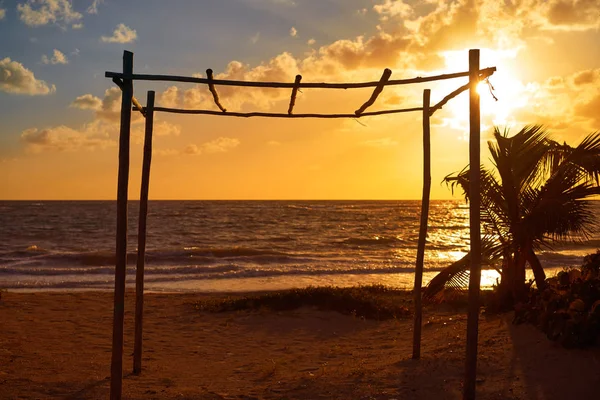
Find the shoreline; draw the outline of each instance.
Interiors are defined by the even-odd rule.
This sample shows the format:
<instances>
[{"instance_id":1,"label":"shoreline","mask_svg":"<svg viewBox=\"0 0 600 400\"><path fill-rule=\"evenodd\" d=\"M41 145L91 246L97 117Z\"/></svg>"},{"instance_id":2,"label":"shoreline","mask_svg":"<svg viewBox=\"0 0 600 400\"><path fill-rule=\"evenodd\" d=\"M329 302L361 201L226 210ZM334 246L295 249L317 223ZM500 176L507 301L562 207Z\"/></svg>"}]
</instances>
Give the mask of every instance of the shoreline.
<instances>
[{"instance_id":1,"label":"shoreline","mask_svg":"<svg viewBox=\"0 0 600 400\"><path fill-rule=\"evenodd\" d=\"M412 360L412 317L374 321L306 307L291 311L245 311L213 313L197 311L195 301L227 297L232 293L147 293L145 299L143 369L140 376L131 375L133 340L134 292L126 292L123 397L130 399L188 398L193 399L307 399L312 398L357 399L432 398L461 399L467 311L447 305L426 306L423 317L422 360ZM108 397L112 331L112 292L90 292L28 293L3 292L0 302L0 372L1 398L94 399ZM600 363L600 349L566 350L549 341L532 325L511 325L512 315L483 315L481 315L477 399L531 399L593 398L600 387L600 377L596 372Z\"/></svg>"}]
</instances>

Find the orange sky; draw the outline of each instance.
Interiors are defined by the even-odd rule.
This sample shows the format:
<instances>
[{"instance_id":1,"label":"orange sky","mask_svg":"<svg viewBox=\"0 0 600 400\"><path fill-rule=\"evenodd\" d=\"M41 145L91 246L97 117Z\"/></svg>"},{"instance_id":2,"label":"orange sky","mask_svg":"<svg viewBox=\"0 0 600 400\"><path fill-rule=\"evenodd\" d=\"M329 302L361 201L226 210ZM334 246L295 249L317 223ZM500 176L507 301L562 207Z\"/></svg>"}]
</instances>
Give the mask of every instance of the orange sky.
<instances>
[{"instance_id":1,"label":"orange sky","mask_svg":"<svg viewBox=\"0 0 600 400\"><path fill-rule=\"evenodd\" d=\"M486 87L482 92L482 141L486 141L493 125L518 129L525 124L545 123L557 139L572 143L600 127L600 56L598 31L600 2L550 1L521 1L508 5L489 0L459 1L359 1L335 2L317 7L314 3L282 0L239 0L234 12L247 13L247 19L231 14L229 1L220 2L211 13L223 12L228 18L207 18L194 44L181 38L183 28L197 29L187 17L194 5L170 11L166 5L158 5L142 18L131 5L119 18L124 28L107 16L117 3L101 2L95 13L74 9L46 21L37 14L27 15L22 9L6 9L0 21L0 30L21 41L0 55L0 186L0 199L115 199L120 92L102 75L105 70L119 70L122 49L135 51L135 70L144 73L197 74L212 66L218 79L292 81L299 72L305 82L378 80L384 67L393 69L392 79L468 70L468 48L482 48L481 67L496 66L499 71L490 79L499 100L495 102ZM416 113L350 120L279 120L157 115L150 199L417 199L421 197L422 162L421 115ZM439 183L445 175L463 168L468 160L468 97L463 93L432 118L432 198L451 198L451 192ZM266 90L217 87L222 101L227 110L286 112L290 90ZM295 112L352 112L369 97L371 90L328 91L307 89L298 95ZM205 86L139 83L135 95L144 103L146 89L156 89L158 106L216 109ZM387 87L371 110L420 106L423 88L431 88L433 103L467 81L461 79L433 84ZM143 122L138 116L133 121L131 197L138 198ZM162 21L160 45L154 32L152 21ZM52 50L77 46L77 52L58 51L65 59ZM482 160L487 159L487 146L482 142Z\"/></svg>"}]
</instances>

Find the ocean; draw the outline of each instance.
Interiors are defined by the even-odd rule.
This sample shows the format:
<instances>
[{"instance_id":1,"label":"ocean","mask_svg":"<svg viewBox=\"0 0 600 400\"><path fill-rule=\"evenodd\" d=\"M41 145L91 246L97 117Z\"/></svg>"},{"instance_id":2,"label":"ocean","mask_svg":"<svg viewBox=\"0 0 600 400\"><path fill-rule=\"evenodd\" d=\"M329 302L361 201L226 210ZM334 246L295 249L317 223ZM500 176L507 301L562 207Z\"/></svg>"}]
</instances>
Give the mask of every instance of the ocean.
<instances>
[{"instance_id":1,"label":"ocean","mask_svg":"<svg viewBox=\"0 0 600 400\"><path fill-rule=\"evenodd\" d=\"M344 286L379 283L402 288L412 288L419 228L420 201L149 201L145 289L152 291L191 291L214 292L267 290L296 287L331 285ZM0 288L11 290L104 290L113 288L116 217L116 201L0 201ZM462 201L431 201L425 261L424 284L443 268L468 252L468 206ZM584 255L595 252L600 246L600 234L575 243L562 243L538 254L549 276L566 266L580 266ZM131 201L129 208L127 287L134 287L137 235L138 201ZM493 271L483 271L482 285L490 286L499 275ZM600 202L593 202L594 211L600 217Z\"/></svg>"}]
</instances>

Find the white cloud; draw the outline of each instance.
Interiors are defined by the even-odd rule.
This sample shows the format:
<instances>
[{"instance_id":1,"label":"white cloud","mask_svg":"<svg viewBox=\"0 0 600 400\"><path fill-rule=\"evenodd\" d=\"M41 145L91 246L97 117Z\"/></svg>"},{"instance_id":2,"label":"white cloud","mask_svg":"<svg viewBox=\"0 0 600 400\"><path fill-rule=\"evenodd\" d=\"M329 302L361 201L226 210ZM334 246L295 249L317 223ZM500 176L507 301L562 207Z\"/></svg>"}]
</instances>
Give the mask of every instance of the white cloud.
<instances>
[{"instance_id":1,"label":"white cloud","mask_svg":"<svg viewBox=\"0 0 600 400\"><path fill-rule=\"evenodd\" d=\"M250 42L253 44L255 44L259 41L260 37L260 32L258 32L250 38Z\"/></svg>"},{"instance_id":2,"label":"white cloud","mask_svg":"<svg viewBox=\"0 0 600 400\"><path fill-rule=\"evenodd\" d=\"M307 43L309 45L314 45L316 42L317 41L313 38L312 38L308 40Z\"/></svg>"},{"instance_id":3,"label":"white cloud","mask_svg":"<svg viewBox=\"0 0 600 400\"><path fill-rule=\"evenodd\" d=\"M4 19L6 14L6 10L1 8L0 9L0 20Z\"/></svg>"},{"instance_id":4,"label":"white cloud","mask_svg":"<svg viewBox=\"0 0 600 400\"><path fill-rule=\"evenodd\" d=\"M129 43L133 41L137 38L137 34L136 30L134 30L121 23L116 28L113 32L112 36L108 37L106 36L102 36L101 39L102 42L111 43Z\"/></svg>"},{"instance_id":5,"label":"white cloud","mask_svg":"<svg viewBox=\"0 0 600 400\"><path fill-rule=\"evenodd\" d=\"M98 12L98 6L104 2L104 0L93 0L91 5L90 5L86 11L89 14L97 14Z\"/></svg>"},{"instance_id":6,"label":"white cloud","mask_svg":"<svg viewBox=\"0 0 600 400\"><path fill-rule=\"evenodd\" d=\"M72 29L75 30L82 29L84 25L82 24L84 23L77 23L72 25Z\"/></svg>"},{"instance_id":7,"label":"white cloud","mask_svg":"<svg viewBox=\"0 0 600 400\"><path fill-rule=\"evenodd\" d=\"M292 27L289 32L290 36L295 37L297 36L297 32L298 33L296 28L294 27Z\"/></svg>"},{"instance_id":8,"label":"white cloud","mask_svg":"<svg viewBox=\"0 0 600 400\"><path fill-rule=\"evenodd\" d=\"M48 85L45 81L36 79L33 73L21 64L7 57L0 61L0 90L8 93L34 95L45 95L55 92L56 89L54 85Z\"/></svg>"},{"instance_id":9,"label":"white cloud","mask_svg":"<svg viewBox=\"0 0 600 400\"><path fill-rule=\"evenodd\" d=\"M94 119L78 128L73 128L63 125L53 127L28 129L23 131L21 135L21 141L25 144L27 152L36 153L49 151L54 152L64 152L86 150L101 150L116 146L119 134L119 124L114 122L119 116L121 93L119 88L107 89L103 99L90 94L85 94L76 98L69 107L95 111ZM165 121L155 119L154 130L155 137L179 136L181 132L181 127ZM145 128L143 123L144 119L137 112L132 115L132 124L131 131L132 143L140 145L143 141Z\"/></svg>"},{"instance_id":10,"label":"white cloud","mask_svg":"<svg viewBox=\"0 0 600 400\"><path fill-rule=\"evenodd\" d=\"M159 121L154 124L154 134L157 136L179 136L181 132L180 126L171 124L165 121Z\"/></svg>"},{"instance_id":11,"label":"white cloud","mask_svg":"<svg viewBox=\"0 0 600 400\"><path fill-rule=\"evenodd\" d=\"M62 125L55 127L43 129L32 128L23 131L21 135L21 139L25 144L28 151L34 153L39 153L43 151L56 151L60 152L81 150L85 149L90 150L103 149L116 146L116 140L110 137L110 132L115 129L113 125L115 125L97 120L83 126L78 130Z\"/></svg>"},{"instance_id":12,"label":"white cloud","mask_svg":"<svg viewBox=\"0 0 600 400\"><path fill-rule=\"evenodd\" d=\"M178 87L174 86L170 86L163 93L158 95L158 100L157 102L159 106L170 108L177 108L179 105L179 101L180 95Z\"/></svg>"},{"instance_id":13,"label":"white cloud","mask_svg":"<svg viewBox=\"0 0 600 400\"><path fill-rule=\"evenodd\" d=\"M383 4L374 5L373 7L374 11L381 15L386 16L394 17L398 16L402 18L406 18L412 15L412 7L406 4L401 0L386 0ZM366 12L366 9L363 9L363 16Z\"/></svg>"},{"instance_id":14,"label":"white cloud","mask_svg":"<svg viewBox=\"0 0 600 400\"><path fill-rule=\"evenodd\" d=\"M77 108L85 110L93 110L97 111L101 110L102 106L102 100L99 98L90 94L85 94L78 97L70 104L70 107Z\"/></svg>"},{"instance_id":15,"label":"white cloud","mask_svg":"<svg viewBox=\"0 0 600 400\"><path fill-rule=\"evenodd\" d=\"M17 9L20 18L26 25L34 27L51 24L55 24L63 27L68 24L82 19L82 14L73 10L70 0L29 0L25 3L21 3L17 5Z\"/></svg>"},{"instance_id":16,"label":"white cloud","mask_svg":"<svg viewBox=\"0 0 600 400\"><path fill-rule=\"evenodd\" d=\"M42 56L42 63L45 64L54 64L52 65L61 64L68 64L68 60L64 53L56 49L53 50L53 56L49 57L45 55Z\"/></svg>"}]
</instances>

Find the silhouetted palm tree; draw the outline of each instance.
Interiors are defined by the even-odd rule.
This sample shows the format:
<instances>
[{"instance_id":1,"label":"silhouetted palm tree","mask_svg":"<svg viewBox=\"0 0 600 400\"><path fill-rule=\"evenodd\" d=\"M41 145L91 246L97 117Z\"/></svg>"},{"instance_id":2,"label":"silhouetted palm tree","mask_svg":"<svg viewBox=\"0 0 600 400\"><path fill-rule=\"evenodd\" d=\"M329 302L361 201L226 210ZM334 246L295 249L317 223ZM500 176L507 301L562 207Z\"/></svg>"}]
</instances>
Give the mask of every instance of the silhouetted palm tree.
<instances>
[{"instance_id":1,"label":"silhouetted palm tree","mask_svg":"<svg viewBox=\"0 0 600 400\"><path fill-rule=\"evenodd\" d=\"M600 194L600 133L591 133L576 147L558 143L548 137L548 133L540 126L527 126L510 138L507 131L494 130L494 141L489 141L488 145L495 172L481 166L481 220L484 233L482 257L484 264L497 264L501 261L501 267L497 268L501 274L500 288L514 298L520 297L526 288L525 275L526 263L532 268L538 288L544 287L545 273L535 252L543 247L549 248L555 240L576 240L588 236L594 220L588 198ZM425 291L425 297L432 297L445 287L461 287L468 281L469 255L439 273L429 284ZM453 188L460 187L468 201L469 197L469 169L465 169L457 174L448 176L443 180Z\"/></svg>"}]
</instances>

